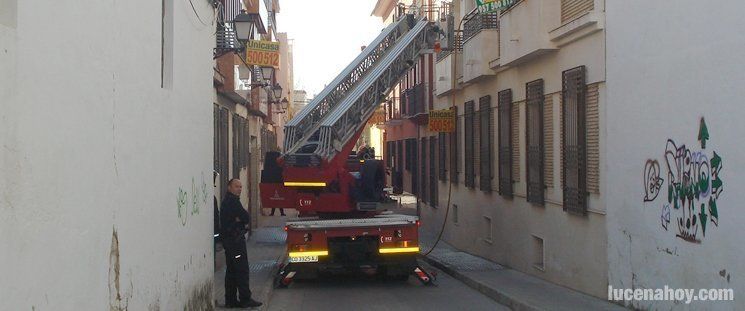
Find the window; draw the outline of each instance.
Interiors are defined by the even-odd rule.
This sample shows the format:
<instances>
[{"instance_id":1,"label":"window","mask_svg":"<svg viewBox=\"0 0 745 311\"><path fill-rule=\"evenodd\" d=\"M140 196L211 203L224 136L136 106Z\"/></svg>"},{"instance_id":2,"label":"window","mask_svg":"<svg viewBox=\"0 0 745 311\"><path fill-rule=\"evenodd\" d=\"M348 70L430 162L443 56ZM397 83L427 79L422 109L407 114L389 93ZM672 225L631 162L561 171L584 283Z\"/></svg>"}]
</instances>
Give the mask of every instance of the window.
<instances>
[{"instance_id":1,"label":"window","mask_svg":"<svg viewBox=\"0 0 745 311\"><path fill-rule=\"evenodd\" d=\"M451 183L458 184L458 176L460 165L460 158L459 152L460 152L458 136L459 134L458 128L459 130L460 119L457 112L457 107L452 107L456 118L455 130L449 134L450 138L450 179Z\"/></svg>"},{"instance_id":2,"label":"window","mask_svg":"<svg viewBox=\"0 0 745 311\"><path fill-rule=\"evenodd\" d=\"M544 172L543 168L544 152L543 106L544 102L543 80L539 79L526 84L526 141L527 157L526 161L527 193L527 201L537 204L544 204Z\"/></svg>"},{"instance_id":3,"label":"window","mask_svg":"<svg viewBox=\"0 0 745 311\"><path fill-rule=\"evenodd\" d=\"M480 167L480 189L483 191L488 193L492 191L492 163L493 159L492 154L492 142L493 138L492 123L491 96L487 95L479 99L480 136L479 139L480 159L479 163Z\"/></svg>"},{"instance_id":4,"label":"window","mask_svg":"<svg viewBox=\"0 0 745 311\"><path fill-rule=\"evenodd\" d=\"M498 150L499 164L498 172L499 178L499 191L500 195L511 198L513 194L512 161L512 126L511 122L512 100L512 95L511 88L498 93L498 118L499 134L498 138L499 152Z\"/></svg>"},{"instance_id":5,"label":"window","mask_svg":"<svg viewBox=\"0 0 745 311\"><path fill-rule=\"evenodd\" d=\"M438 143L438 174L439 180L444 182L446 180L447 170L446 172L447 154L447 147L446 145L447 141L446 137L447 133L443 132L439 132L437 141Z\"/></svg>"},{"instance_id":6,"label":"window","mask_svg":"<svg viewBox=\"0 0 745 311\"><path fill-rule=\"evenodd\" d=\"M586 155L585 102L586 89L585 78L585 67L581 66L562 72L562 161L563 207L565 211L575 214L585 215L587 208L587 187L586 183L587 171Z\"/></svg>"},{"instance_id":7,"label":"window","mask_svg":"<svg viewBox=\"0 0 745 311\"><path fill-rule=\"evenodd\" d=\"M247 123L245 118L237 114L233 114L233 122L232 126L233 132L233 178L239 178L241 169L247 167L247 150L248 146L246 133L247 129Z\"/></svg>"},{"instance_id":8,"label":"window","mask_svg":"<svg viewBox=\"0 0 745 311\"><path fill-rule=\"evenodd\" d=\"M394 141L388 141L386 142L385 143L385 167L389 168L396 167L393 163L394 160L396 156L395 146L396 142Z\"/></svg>"},{"instance_id":9,"label":"window","mask_svg":"<svg viewBox=\"0 0 745 311\"><path fill-rule=\"evenodd\" d=\"M418 153L417 142L416 138L411 138L406 140L406 141L408 147L406 151L407 153L407 157L410 161L411 179L411 190L412 194L417 195L420 193L419 190L418 178L419 180L418 171L418 165L413 165L414 159L418 159Z\"/></svg>"},{"instance_id":10,"label":"window","mask_svg":"<svg viewBox=\"0 0 745 311\"><path fill-rule=\"evenodd\" d=\"M415 143L416 143L414 139L406 139L405 144L406 159L405 164L405 169L408 171L412 171L412 164L415 152L414 153L415 146L414 148Z\"/></svg>"},{"instance_id":11,"label":"window","mask_svg":"<svg viewBox=\"0 0 745 311\"><path fill-rule=\"evenodd\" d=\"M215 159L216 170L220 176L218 180L220 181L221 189L224 191L229 178L228 173L229 168L228 167L228 126L229 112L227 108L221 107L215 105L214 108L216 125L215 123L215 131L214 135L217 151L214 155Z\"/></svg>"},{"instance_id":12,"label":"window","mask_svg":"<svg viewBox=\"0 0 745 311\"><path fill-rule=\"evenodd\" d=\"M436 151L438 146L438 140L436 136L431 136L429 139L429 151L428 155L429 161L429 197L430 206L437 207L438 195L438 186L436 170Z\"/></svg>"},{"instance_id":13,"label":"window","mask_svg":"<svg viewBox=\"0 0 745 311\"><path fill-rule=\"evenodd\" d=\"M475 158L474 153L474 104L473 100L465 103L464 127L465 159L465 186L473 189L475 185L475 173L474 162Z\"/></svg>"},{"instance_id":14,"label":"window","mask_svg":"<svg viewBox=\"0 0 745 311\"><path fill-rule=\"evenodd\" d=\"M403 158L404 154L403 145L403 140L399 140L395 142L395 145L391 144L396 147L396 157L394 165L393 178L393 185L397 192L398 193L402 192L403 184L403 170L402 165L404 161Z\"/></svg>"},{"instance_id":15,"label":"window","mask_svg":"<svg viewBox=\"0 0 745 311\"><path fill-rule=\"evenodd\" d=\"M421 200L426 203L429 202L427 183L427 156L428 152L427 147L427 137L423 137L420 139L421 143L420 145L421 151L421 158L417 159L419 160L421 179L420 177L420 190L421 188L420 196Z\"/></svg>"}]
</instances>

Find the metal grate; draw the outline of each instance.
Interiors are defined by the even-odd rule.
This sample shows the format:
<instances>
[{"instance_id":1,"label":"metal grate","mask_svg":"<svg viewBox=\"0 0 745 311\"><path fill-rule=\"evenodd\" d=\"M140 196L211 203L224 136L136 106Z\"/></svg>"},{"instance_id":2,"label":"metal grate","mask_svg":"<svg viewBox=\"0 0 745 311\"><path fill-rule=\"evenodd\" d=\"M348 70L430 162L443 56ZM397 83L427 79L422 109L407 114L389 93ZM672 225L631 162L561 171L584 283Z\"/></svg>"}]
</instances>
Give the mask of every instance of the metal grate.
<instances>
[{"instance_id":1,"label":"metal grate","mask_svg":"<svg viewBox=\"0 0 745 311\"><path fill-rule=\"evenodd\" d=\"M467 41L484 29L498 29L499 25L497 12L485 13L481 13L475 12L471 14L464 17L465 23L464 21L463 42Z\"/></svg>"},{"instance_id":2,"label":"metal grate","mask_svg":"<svg viewBox=\"0 0 745 311\"><path fill-rule=\"evenodd\" d=\"M587 186L586 182L587 174L586 134L585 103L586 90L585 77L585 67L581 66L562 72L562 146L563 158L562 162L563 206L564 210L572 214L584 215L587 210Z\"/></svg>"},{"instance_id":3,"label":"metal grate","mask_svg":"<svg viewBox=\"0 0 745 311\"><path fill-rule=\"evenodd\" d=\"M427 145L428 141L427 137L422 137L420 140L421 157L417 158L419 160L420 172L420 197L423 202L429 202L428 192L427 183L428 185L427 166L427 156L428 152Z\"/></svg>"},{"instance_id":4,"label":"metal grate","mask_svg":"<svg viewBox=\"0 0 745 311\"><path fill-rule=\"evenodd\" d=\"M491 97L492 96L489 95L479 98L480 138L479 136L480 168L480 189L483 191L488 193L492 191L492 163L493 159L492 154L492 141L493 139L491 126L492 122Z\"/></svg>"},{"instance_id":5,"label":"metal grate","mask_svg":"<svg viewBox=\"0 0 745 311\"><path fill-rule=\"evenodd\" d=\"M465 162L465 183L466 187L473 188L475 187L475 176L474 157L475 159L474 151L475 147L474 136L474 101L469 101L465 103L464 130L465 154L464 158Z\"/></svg>"},{"instance_id":6,"label":"metal grate","mask_svg":"<svg viewBox=\"0 0 745 311\"><path fill-rule=\"evenodd\" d=\"M436 152L437 148L438 140L435 135L429 138L429 152L428 156L429 160L429 197L430 206L437 207L438 195L438 186L436 170Z\"/></svg>"},{"instance_id":7,"label":"metal grate","mask_svg":"<svg viewBox=\"0 0 745 311\"><path fill-rule=\"evenodd\" d=\"M438 176L440 181L445 181L447 173L446 165L447 161L447 133L441 131L438 135Z\"/></svg>"},{"instance_id":8,"label":"metal grate","mask_svg":"<svg viewBox=\"0 0 745 311\"><path fill-rule=\"evenodd\" d=\"M527 201L538 204L544 204L544 172L543 168L544 152L543 106L544 104L544 84L542 79L526 83L526 139L527 159L526 164L527 176Z\"/></svg>"},{"instance_id":9,"label":"metal grate","mask_svg":"<svg viewBox=\"0 0 745 311\"><path fill-rule=\"evenodd\" d=\"M512 126L511 122L512 100L512 95L511 88L498 93L498 121L499 131L498 139L499 149L498 153L499 161L499 193L503 196L512 198L513 194L512 161Z\"/></svg>"},{"instance_id":10,"label":"metal grate","mask_svg":"<svg viewBox=\"0 0 745 311\"><path fill-rule=\"evenodd\" d=\"M460 119L458 115L458 111L457 106L450 108L454 110L454 114L456 119L455 129L450 135L450 179L451 183L458 184L459 180L458 176L460 164L459 160L460 158L459 138L458 140Z\"/></svg>"}]
</instances>

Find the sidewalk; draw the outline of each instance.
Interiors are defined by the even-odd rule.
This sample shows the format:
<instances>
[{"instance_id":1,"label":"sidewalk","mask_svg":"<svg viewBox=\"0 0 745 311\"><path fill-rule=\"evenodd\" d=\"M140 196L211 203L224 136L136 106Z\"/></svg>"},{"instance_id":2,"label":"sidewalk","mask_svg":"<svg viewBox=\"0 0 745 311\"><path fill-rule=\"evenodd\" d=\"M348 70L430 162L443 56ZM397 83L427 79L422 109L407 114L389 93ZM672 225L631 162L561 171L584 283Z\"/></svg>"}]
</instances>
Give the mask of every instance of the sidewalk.
<instances>
[{"instance_id":1,"label":"sidewalk","mask_svg":"<svg viewBox=\"0 0 745 311\"><path fill-rule=\"evenodd\" d=\"M265 304L256 310L266 310L270 296L273 290L273 278L277 271L278 267L278 262L282 260L285 253L285 244L286 234L282 226L275 226L271 227L262 227L254 230L247 242L247 251L250 273L250 286L252 293L252 298ZM215 300L215 310L236 310L224 308L224 303L225 290L224 286L225 268L225 257L223 248L218 248L215 261L216 265L213 282L213 296Z\"/></svg>"},{"instance_id":2,"label":"sidewalk","mask_svg":"<svg viewBox=\"0 0 745 311\"><path fill-rule=\"evenodd\" d=\"M621 306L563 287L518 271L507 268L488 260L458 250L441 240L429 256L422 256L423 260L493 299L498 302L509 307L513 310L627 310ZM428 236L424 234L419 237L423 252L428 251L436 240L436 236Z\"/></svg>"}]
</instances>

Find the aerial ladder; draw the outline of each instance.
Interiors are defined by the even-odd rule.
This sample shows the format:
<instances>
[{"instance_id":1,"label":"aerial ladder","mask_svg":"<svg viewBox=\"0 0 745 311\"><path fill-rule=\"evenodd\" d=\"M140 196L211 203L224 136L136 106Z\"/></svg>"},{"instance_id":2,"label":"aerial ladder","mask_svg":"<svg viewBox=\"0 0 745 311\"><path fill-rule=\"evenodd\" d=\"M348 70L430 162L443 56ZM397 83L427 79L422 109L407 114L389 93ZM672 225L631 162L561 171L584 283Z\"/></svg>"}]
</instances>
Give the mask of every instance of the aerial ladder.
<instances>
[{"instance_id":1,"label":"aerial ladder","mask_svg":"<svg viewBox=\"0 0 745 311\"><path fill-rule=\"evenodd\" d=\"M284 153L271 152L266 154L260 187L262 208L293 208L299 210L299 218L286 221L288 258L277 278L277 286L286 286L297 276L313 276L319 273L355 269L375 272L396 278L405 279L412 274L425 284L431 283L432 277L417 264L416 256L419 252L418 233L419 219L415 216L393 214L388 210L396 204L385 191L385 169L382 162L363 155L361 150L353 150L367 122L400 79L423 53L430 53L440 30L431 21L411 15L406 15L391 24L320 93L285 126Z\"/></svg>"}]
</instances>

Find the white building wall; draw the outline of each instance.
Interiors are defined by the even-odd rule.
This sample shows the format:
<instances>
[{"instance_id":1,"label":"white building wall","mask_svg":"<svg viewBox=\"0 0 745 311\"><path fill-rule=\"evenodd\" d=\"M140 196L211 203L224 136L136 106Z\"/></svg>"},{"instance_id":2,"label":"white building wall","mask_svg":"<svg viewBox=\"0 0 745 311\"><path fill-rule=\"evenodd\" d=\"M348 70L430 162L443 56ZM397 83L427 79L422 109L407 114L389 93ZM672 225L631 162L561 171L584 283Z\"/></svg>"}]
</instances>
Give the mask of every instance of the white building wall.
<instances>
[{"instance_id":1,"label":"white building wall","mask_svg":"<svg viewBox=\"0 0 745 311\"><path fill-rule=\"evenodd\" d=\"M0 277L0 303L3 310L164 310L205 309L211 307L213 274L211 188L212 154L212 49L214 43L211 9L207 2L193 2L205 26L201 23L187 2L168 0L173 23L166 30L166 88L161 88L161 1L89 1L85 3L0 0L0 120Z\"/></svg>"},{"instance_id":2,"label":"white building wall","mask_svg":"<svg viewBox=\"0 0 745 311\"><path fill-rule=\"evenodd\" d=\"M635 302L633 307L658 310L681 309L743 310L745 289L745 249L742 239L745 234L745 211L742 207L745 166L743 136L745 130L743 101L745 90L742 86L745 68L741 53L745 48L742 14L745 4L735 1L712 3L687 0L683 1L607 1L607 87L608 91L607 122L607 160L604 165L607 177L609 283L615 288L661 288L667 285L676 288L733 288L736 301L711 303ZM693 204L668 199L668 187L673 183L684 184L687 175L701 186L694 194ZM701 119L705 121L709 136L704 149L699 139ZM717 218L713 215L710 200L716 202ZM697 221L688 229L686 221Z\"/></svg>"}]
</instances>

